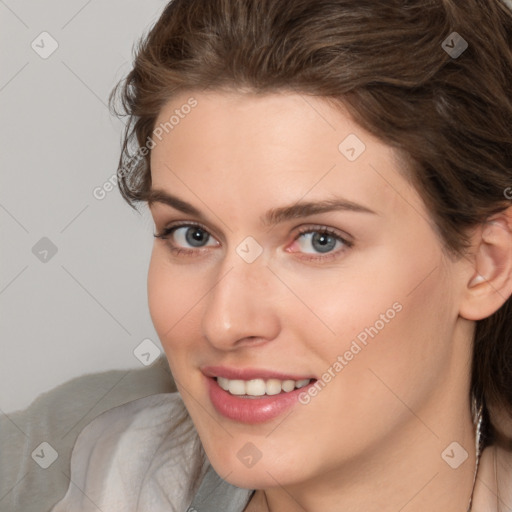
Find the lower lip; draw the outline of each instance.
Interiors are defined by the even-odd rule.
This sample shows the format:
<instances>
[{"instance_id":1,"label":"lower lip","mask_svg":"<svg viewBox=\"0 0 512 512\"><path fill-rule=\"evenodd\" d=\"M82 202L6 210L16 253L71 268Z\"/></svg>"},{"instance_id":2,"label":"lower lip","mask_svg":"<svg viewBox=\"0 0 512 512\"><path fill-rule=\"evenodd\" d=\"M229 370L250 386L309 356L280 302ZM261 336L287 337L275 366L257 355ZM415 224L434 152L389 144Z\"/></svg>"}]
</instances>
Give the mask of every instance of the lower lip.
<instances>
[{"instance_id":1,"label":"lower lip","mask_svg":"<svg viewBox=\"0 0 512 512\"><path fill-rule=\"evenodd\" d=\"M294 405L298 403L299 394L307 391L309 387L313 386L315 382L314 380L307 385L290 392L282 393L275 395L264 395L260 397L249 398L233 395L221 388L218 384L215 378L206 377L209 395L211 401L217 412L225 417L238 422L250 424L262 423L275 418Z\"/></svg>"}]
</instances>

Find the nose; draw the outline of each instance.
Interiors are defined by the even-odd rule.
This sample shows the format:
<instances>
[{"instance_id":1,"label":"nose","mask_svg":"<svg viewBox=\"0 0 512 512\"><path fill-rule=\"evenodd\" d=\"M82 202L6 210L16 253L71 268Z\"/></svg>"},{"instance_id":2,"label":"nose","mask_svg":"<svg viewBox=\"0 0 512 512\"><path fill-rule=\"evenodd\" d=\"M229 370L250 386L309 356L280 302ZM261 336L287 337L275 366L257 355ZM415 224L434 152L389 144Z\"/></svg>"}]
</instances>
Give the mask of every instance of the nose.
<instances>
[{"instance_id":1,"label":"nose","mask_svg":"<svg viewBox=\"0 0 512 512\"><path fill-rule=\"evenodd\" d=\"M279 282L267 267L262 257L251 263L246 263L233 251L232 257L225 258L215 275L215 280L203 303L202 327L203 333L211 345L221 350L234 350L244 346L264 343L276 338L280 329L280 323L276 305L282 302L276 297L280 292L278 288Z\"/></svg>"}]
</instances>

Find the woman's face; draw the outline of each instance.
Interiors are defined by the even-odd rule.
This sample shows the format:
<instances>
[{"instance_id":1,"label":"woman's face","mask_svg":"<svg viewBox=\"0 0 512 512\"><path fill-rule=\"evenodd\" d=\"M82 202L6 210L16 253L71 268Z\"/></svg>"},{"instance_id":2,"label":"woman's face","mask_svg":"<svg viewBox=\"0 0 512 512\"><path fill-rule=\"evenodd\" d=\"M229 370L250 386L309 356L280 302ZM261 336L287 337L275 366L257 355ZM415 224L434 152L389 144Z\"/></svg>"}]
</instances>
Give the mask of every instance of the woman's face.
<instances>
[{"instance_id":1,"label":"woman's face","mask_svg":"<svg viewBox=\"0 0 512 512\"><path fill-rule=\"evenodd\" d=\"M151 163L154 201L149 202L157 234L175 226L165 239L155 238L148 279L150 313L180 391L212 465L223 478L240 487L261 488L297 483L346 467L353 468L399 440L430 440L441 452L453 439L443 439L441 410L467 391L470 325L458 316L461 278L456 262L445 257L422 200L399 172L394 152L343 114L320 99L290 93L259 96L233 93L201 92L177 96L161 111L153 137Z\"/></svg>"}]
</instances>

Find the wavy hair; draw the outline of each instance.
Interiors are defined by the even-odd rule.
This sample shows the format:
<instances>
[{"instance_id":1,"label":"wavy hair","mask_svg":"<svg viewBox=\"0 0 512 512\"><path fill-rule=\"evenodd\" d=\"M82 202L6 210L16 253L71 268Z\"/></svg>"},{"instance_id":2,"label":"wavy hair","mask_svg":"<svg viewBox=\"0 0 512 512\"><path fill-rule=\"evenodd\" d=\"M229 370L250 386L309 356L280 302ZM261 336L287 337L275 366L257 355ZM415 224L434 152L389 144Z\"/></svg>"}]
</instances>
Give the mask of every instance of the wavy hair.
<instances>
[{"instance_id":1,"label":"wavy hair","mask_svg":"<svg viewBox=\"0 0 512 512\"><path fill-rule=\"evenodd\" d=\"M334 105L344 105L358 124L395 149L405 164L407 178L415 187L431 213L433 224L447 252L462 257L468 248L468 230L511 205L505 190L512 191L512 12L502 0L173 0L166 6L158 20L136 45L133 68L111 93L110 101L114 114L128 116L118 171L118 183L122 196L132 206L145 201L151 182L149 142L158 116L165 104L178 93L202 89L248 91L260 94L285 91L322 97ZM490 407L498 407L512 417L512 302L510 297L494 315L476 322L470 392L484 407L483 431L485 446L512 434L500 427ZM469 45L460 56L449 52L462 38Z\"/></svg>"}]
</instances>

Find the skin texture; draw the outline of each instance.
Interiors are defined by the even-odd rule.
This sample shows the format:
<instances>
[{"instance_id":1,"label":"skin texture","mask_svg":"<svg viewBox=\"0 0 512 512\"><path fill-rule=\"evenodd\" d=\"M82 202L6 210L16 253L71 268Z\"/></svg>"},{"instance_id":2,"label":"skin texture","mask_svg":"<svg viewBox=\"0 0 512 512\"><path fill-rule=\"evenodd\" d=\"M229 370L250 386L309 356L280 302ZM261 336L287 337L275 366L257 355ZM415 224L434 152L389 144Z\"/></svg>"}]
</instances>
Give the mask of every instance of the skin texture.
<instances>
[{"instance_id":1,"label":"skin texture","mask_svg":"<svg viewBox=\"0 0 512 512\"><path fill-rule=\"evenodd\" d=\"M398 170L399 163L393 150L355 124L345 113L316 98L287 93L257 96L246 93L196 91L174 97L161 111L157 124L164 122L193 95L198 105L155 143L151 156L152 186L172 194L201 211L203 219L158 202L149 204L157 234L176 221L200 223L210 236L199 248L185 242L186 226L164 240L156 237L148 275L149 310L180 392L194 422L209 459L218 474L236 486L259 490L246 510L266 510L264 491L271 510L280 512L340 510L373 512L466 510L472 487L475 462L474 431L469 406L470 366L474 321L493 313L510 294L510 216L486 231L492 239L480 256L455 260L445 254L420 196ZM397 303L402 308L307 405L298 404L274 420L251 426L221 417L211 404L200 368L205 365L223 365L241 368L255 367L302 375L314 375L319 379L350 347L353 340ZM259 220L268 210L302 201L317 201L337 196L374 210L375 214L339 210L288 220L270 228ZM323 254L308 236L297 233L302 227L318 231L329 227L352 244L337 243L331 251ZM351 133L367 146L357 159L350 162L337 146ZM235 249L250 235L264 251L249 265ZM236 455L250 441L262 455L260 460L248 469ZM469 457L455 470L440 455L455 440L461 447L454 457ZM475 248L482 247L483 229L474 232ZM489 288L495 278L501 278L498 295ZM472 284L480 270L489 281ZM176 254L171 251L172 244L191 252Z\"/></svg>"}]
</instances>

